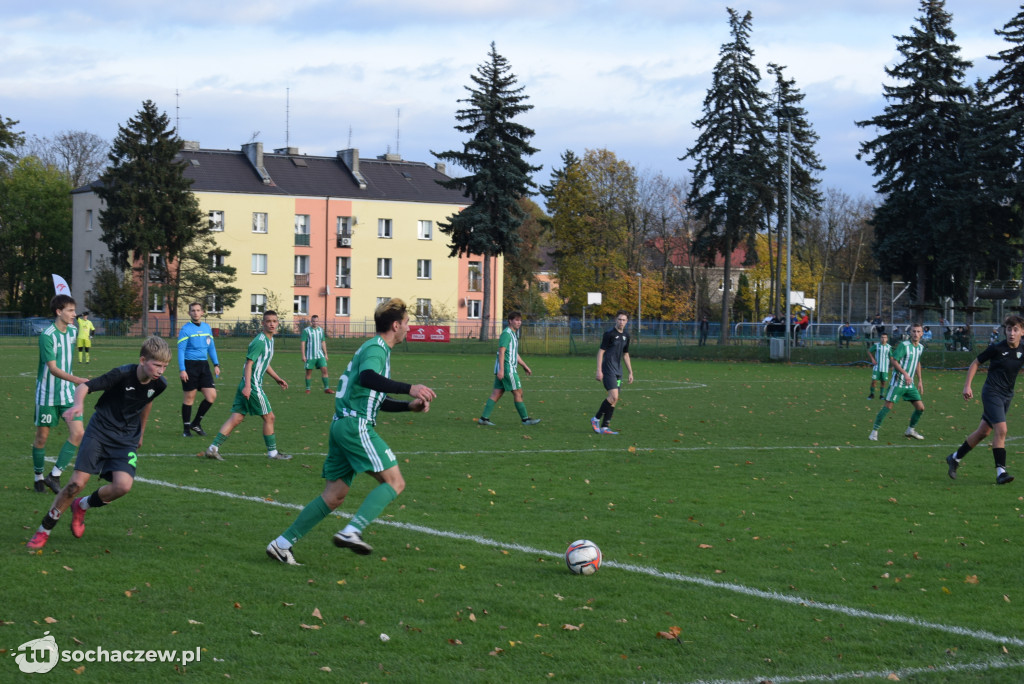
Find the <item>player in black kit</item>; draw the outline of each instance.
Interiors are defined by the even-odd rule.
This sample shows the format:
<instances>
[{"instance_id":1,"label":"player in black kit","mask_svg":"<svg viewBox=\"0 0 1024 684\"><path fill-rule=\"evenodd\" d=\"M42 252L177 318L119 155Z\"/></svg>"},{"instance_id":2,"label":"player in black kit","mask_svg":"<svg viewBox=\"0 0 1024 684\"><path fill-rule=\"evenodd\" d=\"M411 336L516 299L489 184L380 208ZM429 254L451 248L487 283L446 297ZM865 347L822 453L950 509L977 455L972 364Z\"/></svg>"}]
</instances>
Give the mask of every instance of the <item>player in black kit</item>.
<instances>
[{"instance_id":1,"label":"player in black kit","mask_svg":"<svg viewBox=\"0 0 1024 684\"><path fill-rule=\"evenodd\" d=\"M622 379L622 362L624 362L628 375L628 382L632 383L634 379L628 352L630 338L626 330L629 315L621 309L616 315L615 326L604 333L601 345L597 355L597 364L596 379L602 382L607 392L607 396L591 421L592 429L599 434L617 434L609 426L617 402Z\"/></svg>"},{"instance_id":2,"label":"player in black kit","mask_svg":"<svg viewBox=\"0 0 1024 684\"><path fill-rule=\"evenodd\" d=\"M58 493L52 506L27 546L30 551L38 551L44 547L52 530L70 504L72 510L72 535L80 539L84 533L84 518L87 510L105 505L129 492L134 481L137 459L136 450L141 447L146 424L153 400L167 388L167 380L162 377L170 360L170 351L165 341L157 336L151 336L142 345L139 363L121 366L76 387L73 404L63 415L68 422L83 414L85 397L92 391L102 391L81 442L70 482ZM89 495L76 498L94 474L109 481Z\"/></svg>"},{"instance_id":3,"label":"player in black kit","mask_svg":"<svg viewBox=\"0 0 1024 684\"><path fill-rule=\"evenodd\" d=\"M1007 484L1015 478L1006 471L1006 455L1005 442L1007 434L1006 414L1012 402L1016 378L1024 364L1024 350L1021 346L1021 340L1024 333L1024 318L1014 315L1007 318L1004 323L1005 339L989 346L973 361L968 369L963 394L966 401L973 398L971 383L981 363L989 362L988 374L982 389L983 414L979 427L967 437L957 451L947 457L948 474L951 479L956 479L958 467L962 459L990 433L994 432L992 439L992 450L996 468L996 484Z\"/></svg>"}]
</instances>

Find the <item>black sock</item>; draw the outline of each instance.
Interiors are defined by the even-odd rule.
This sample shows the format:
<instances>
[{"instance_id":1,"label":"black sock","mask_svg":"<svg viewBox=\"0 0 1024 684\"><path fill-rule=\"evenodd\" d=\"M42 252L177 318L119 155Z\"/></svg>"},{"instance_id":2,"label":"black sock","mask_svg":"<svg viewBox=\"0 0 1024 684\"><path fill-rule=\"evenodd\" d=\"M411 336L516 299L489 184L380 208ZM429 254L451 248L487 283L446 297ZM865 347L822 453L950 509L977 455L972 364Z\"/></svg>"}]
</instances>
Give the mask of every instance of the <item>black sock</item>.
<instances>
[{"instance_id":1,"label":"black sock","mask_svg":"<svg viewBox=\"0 0 1024 684\"><path fill-rule=\"evenodd\" d=\"M192 405L182 404L181 412L183 424L186 430L190 427L191 421Z\"/></svg>"},{"instance_id":2,"label":"black sock","mask_svg":"<svg viewBox=\"0 0 1024 684\"><path fill-rule=\"evenodd\" d=\"M608 406L604 413L604 419L602 425L603 427L607 427L611 421L614 411L614 406L608 405Z\"/></svg>"},{"instance_id":3,"label":"black sock","mask_svg":"<svg viewBox=\"0 0 1024 684\"><path fill-rule=\"evenodd\" d=\"M210 402L204 399L200 404L196 413L193 425L199 425L206 413L212 405Z\"/></svg>"},{"instance_id":4,"label":"black sock","mask_svg":"<svg viewBox=\"0 0 1024 684\"><path fill-rule=\"evenodd\" d=\"M57 518L55 518L52 515L53 510L44 517L42 521L41 526L48 531L50 531L54 528L57 523L59 519L59 514Z\"/></svg>"},{"instance_id":5,"label":"black sock","mask_svg":"<svg viewBox=\"0 0 1024 684\"><path fill-rule=\"evenodd\" d=\"M88 498L88 504L90 509L106 505L98 495L98 490L95 490Z\"/></svg>"},{"instance_id":6,"label":"black sock","mask_svg":"<svg viewBox=\"0 0 1024 684\"><path fill-rule=\"evenodd\" d=\"M1006 462L1006 448L997 448L993 447L992 450L996 468L1005 468Z\"/></svg>"},{"instance_id":7,"label":"black sock","mask_svg":"<svg viewBox=\"0 0 1024 684\"><path fill-rule=\"evenodd\" d=\"M607 400L604 400L599 408L598 412L596 413L594 417L599 420L606 414L607 410L611 407Z\"/></svg>"},{"instance_id":8,"label":"black sock","mask_svg":"<svg viewBox=\"0 0 1024 684\"><path fill-rule=\"evenodd\" d=\"M961 446L957 450L955 456L956 460L962 460L972 448L965 439Z\"/></svg>"}]
</instances>

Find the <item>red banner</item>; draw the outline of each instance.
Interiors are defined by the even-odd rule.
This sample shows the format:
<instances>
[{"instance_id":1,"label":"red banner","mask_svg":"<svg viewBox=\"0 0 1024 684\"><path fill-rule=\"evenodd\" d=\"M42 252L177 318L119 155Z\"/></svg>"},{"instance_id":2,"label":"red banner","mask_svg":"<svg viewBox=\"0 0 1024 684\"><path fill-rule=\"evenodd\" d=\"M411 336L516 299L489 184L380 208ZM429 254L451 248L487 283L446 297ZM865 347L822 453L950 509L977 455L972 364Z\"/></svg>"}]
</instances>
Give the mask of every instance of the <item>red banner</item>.
<instances>
[{"instance_id":1,"label":"red banner","mask_svg":"<svg viewBox=\"0 0 1024 684\"><path fill-rule=\"evenodd\" d=\"M450 342L449 326L438 326L410 325L407 334L406 340L410 342Z\"/></svg>"}]
</instances>

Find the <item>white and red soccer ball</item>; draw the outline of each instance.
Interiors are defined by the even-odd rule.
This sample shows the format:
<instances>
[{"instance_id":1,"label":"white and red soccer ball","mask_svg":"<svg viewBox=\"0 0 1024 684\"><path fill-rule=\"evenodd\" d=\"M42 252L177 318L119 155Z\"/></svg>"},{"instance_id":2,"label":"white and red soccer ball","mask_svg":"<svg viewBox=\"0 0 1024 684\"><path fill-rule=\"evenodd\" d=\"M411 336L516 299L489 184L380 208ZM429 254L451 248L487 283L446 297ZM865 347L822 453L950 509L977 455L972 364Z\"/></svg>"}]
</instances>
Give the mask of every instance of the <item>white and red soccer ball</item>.
<instances>
[{"instance_id":1,"label":"white and red soccer ball","mask_svg":"<svg viewBox=\"0 0 1024 684\"><path fill-rule=\"evenodd\" d=\"M590 575L595 573L599 568L602 560L602 555L598 546L590 540L583 539L572 542L564 553L567 566L574 574Z\"/></svg>"}]
</instances>

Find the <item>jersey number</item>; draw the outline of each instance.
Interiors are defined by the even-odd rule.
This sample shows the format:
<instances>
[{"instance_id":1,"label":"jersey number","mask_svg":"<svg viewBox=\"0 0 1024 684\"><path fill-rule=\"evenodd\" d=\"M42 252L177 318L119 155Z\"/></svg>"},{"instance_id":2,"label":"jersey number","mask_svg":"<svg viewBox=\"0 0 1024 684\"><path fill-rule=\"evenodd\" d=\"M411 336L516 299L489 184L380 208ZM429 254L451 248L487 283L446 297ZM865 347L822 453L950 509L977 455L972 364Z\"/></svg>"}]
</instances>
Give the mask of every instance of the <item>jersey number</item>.
<instances>
[{"instance_id":1,"label":"jersey number","mask_svg":"<svg viewBox=\"0 0 1024 684\"><path fill-rule=\"evenodd\" d=\"M340 381L340 386L337 392L337 398L344 398L346 394L349 377L348 374L352 368L352 362L350 362L347 367L345 373L341 376Z\"/></svg>"}]
</instances>

